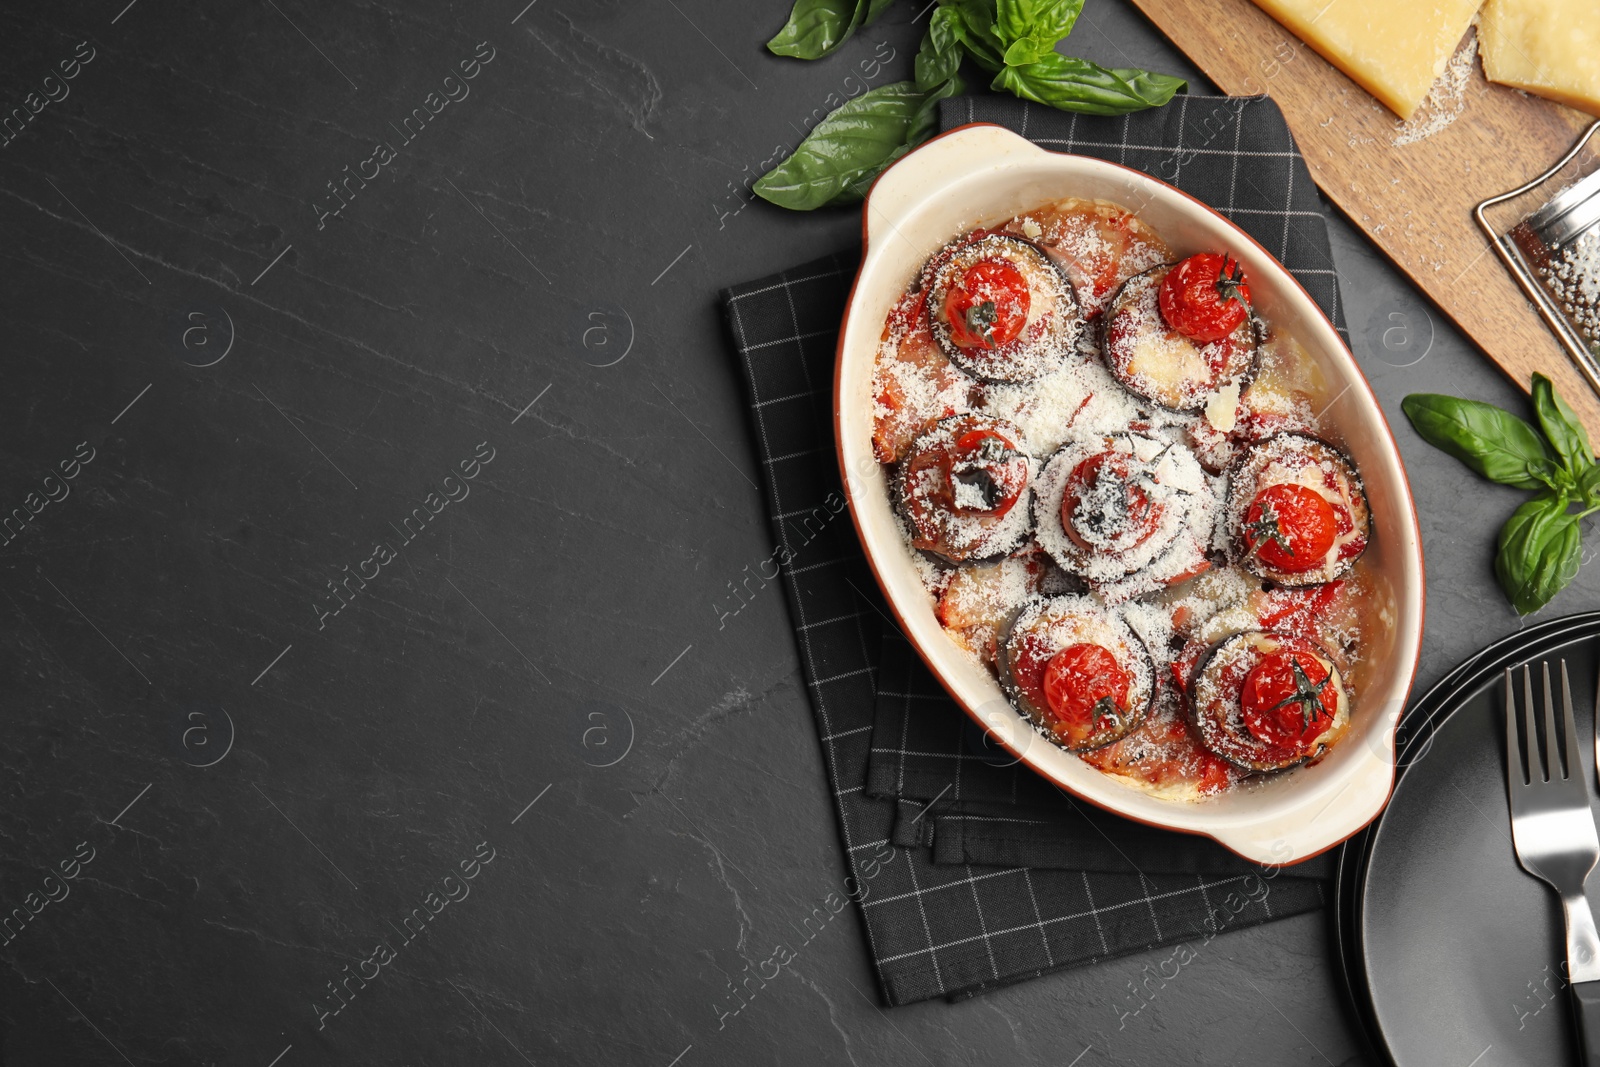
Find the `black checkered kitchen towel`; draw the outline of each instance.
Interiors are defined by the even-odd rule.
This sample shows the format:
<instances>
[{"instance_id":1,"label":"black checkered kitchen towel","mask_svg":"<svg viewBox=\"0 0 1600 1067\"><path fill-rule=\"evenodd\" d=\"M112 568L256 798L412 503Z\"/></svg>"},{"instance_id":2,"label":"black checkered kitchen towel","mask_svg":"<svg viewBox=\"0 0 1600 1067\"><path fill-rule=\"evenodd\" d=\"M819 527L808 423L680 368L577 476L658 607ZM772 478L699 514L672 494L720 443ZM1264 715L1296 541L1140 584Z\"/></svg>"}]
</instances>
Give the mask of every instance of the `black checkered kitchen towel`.
<instances>
[{"instance_id":1,"label":"black checkered kitchen towel","mask_svg":"<svg viewBox=\"0 0 1600 1067\"><path fill-rule=\"evenodd\" d=\"M722 292L748 395L784 581L848 859L883 993L889 1004L972 994L1044 973L1320 908L1327 866L1317 861L1269 878L1203 839L1138 826L1073 800L990 749L889 623L843 506L832 443L832 376L837 329L857 262L850 251ZM1116 118L1071 115L995 95L945 101L940 115L944 129L976 121L996 122L1048 148L1106 159L1150 172L1219 209L1287 265L1342 329L1338 293L1320 201L1277 106L1265 98L1181 97L1162 109Z\"/></svg>"}]
</instances>

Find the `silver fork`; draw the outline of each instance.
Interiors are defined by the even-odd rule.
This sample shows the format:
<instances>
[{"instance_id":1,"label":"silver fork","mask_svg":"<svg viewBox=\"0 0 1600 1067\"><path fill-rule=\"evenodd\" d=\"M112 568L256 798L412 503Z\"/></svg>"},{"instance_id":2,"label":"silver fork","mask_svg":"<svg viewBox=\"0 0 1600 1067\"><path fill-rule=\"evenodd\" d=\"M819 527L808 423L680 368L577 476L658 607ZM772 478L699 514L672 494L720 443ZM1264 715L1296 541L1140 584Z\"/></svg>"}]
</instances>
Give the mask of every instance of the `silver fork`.
<instances>
[{"instance_id":1,"label":"silver fork","mask_svg":"<svg viewBox=\"0 0 1600 1067\"><path fill-rule=\"evenodd\" d=\"M1582 1063L1588 1067L1600 1067L1600 938L1583 883L1600 858L1600 840L1590 808L1577 737L1565 659L1561 661L1562 708L1559 746L1549 663L1542 662L1544 739L1541 753L1536 728L1531 665L1522 666L1523 740L1519 740L1517 705L1512 668L1505 672L1508 791L1513 839L1519 863L1526 871L1550 885L1562 897L1567 937L1567 972Z\"/></svg>"}]
</instances>

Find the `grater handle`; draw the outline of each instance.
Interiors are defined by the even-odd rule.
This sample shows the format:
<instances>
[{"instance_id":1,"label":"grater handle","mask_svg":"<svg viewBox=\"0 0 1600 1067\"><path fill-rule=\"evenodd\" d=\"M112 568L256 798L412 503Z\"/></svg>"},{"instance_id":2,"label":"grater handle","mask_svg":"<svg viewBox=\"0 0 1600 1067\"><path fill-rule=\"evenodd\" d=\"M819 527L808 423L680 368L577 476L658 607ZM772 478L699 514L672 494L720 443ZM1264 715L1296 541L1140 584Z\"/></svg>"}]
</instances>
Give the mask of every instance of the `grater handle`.
<instances>
[{"instance_id":1,"label":"grater handle","mask_svg":"<svg viewBox=\"0 0 1600 1067\"><path fill-rule=\"evenodd\" d=\"M1483 201L1473 209L1474 218L1498 256L1531 301L1596 395L1600 397L1600 365L1584 340L1572 327L1534 276L1508 236L1496 233L1486 217L1485 210L1522 195L1548 181L1580 153L1590 140L1600 133L1600 119L1589 126L1564 156L1545 172L1520 187Z\"/></svg>"},{"instance_id":2,"label":"grater handle","mask_svg":"<svg viewBox=\"0 0 1600 1067\"><path fill-rule=\"evenodd\" d=\"M1492 240L1497 236L1484 215L1485 209L1515 198L1533 189L1549 180L1582 151L1590 139L1600 132L1600 120L1596 120L1586 130L1563 157L1544 173L1515 189L1483 201L1474 210L1474 216L1479 225Z\"/></svg>"}]
</instances>

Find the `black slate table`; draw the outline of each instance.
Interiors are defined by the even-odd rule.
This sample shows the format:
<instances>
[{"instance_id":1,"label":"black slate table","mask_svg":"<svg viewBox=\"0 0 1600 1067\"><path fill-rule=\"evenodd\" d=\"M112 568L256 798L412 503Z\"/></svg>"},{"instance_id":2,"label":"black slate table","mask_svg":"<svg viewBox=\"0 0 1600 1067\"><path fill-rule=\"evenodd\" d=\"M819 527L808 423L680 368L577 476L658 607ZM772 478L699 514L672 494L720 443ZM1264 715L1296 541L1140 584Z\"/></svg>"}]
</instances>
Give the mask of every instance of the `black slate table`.
<instances>
[{"instance_id":1,"label":"black slate table","mask_svg":"<svg viewBox=\"0 0 1600 1067\"><path fill-rule=\"evenodd\" d=\"M0 6L0 110L11 116L0 153L0 367L0 618L7 636L0 780L0 1046L6 1066L41 1064L863 1063L1333 1064L1366 1062L1334 982L1326 921L1311 915L1222 936L1140 1011L1132 990L1161 954L1050 976L968 1002L879 1010L855 912L847 910L735 1016L727 982L842 885L839 845L781 593L770 585L730 618L732 588L771 554L741 399L714 298L717 288L849 245L859 234L852 212L790 215L750 198L748 181L849 91L907 76L920 30L907 3L824 63L781 61L761 49L788 4L693 0L319 5L293 0L216 4L72 0ZM1489 572L1494 534L1519 495L1487 487L1411 433L1397 406L1406 392L1438 389L1511 404L1518 394L1349 227L1332 230L1355 350L1396 428L1423 520L1431 601L1419 685L1517 624ZM1110 0L1092 0L1070 44L1098 61L1198 75L1136 12ZM1552 611L1595 607L1600 567L1588 566Z\"/></svg>"}]
</instances>

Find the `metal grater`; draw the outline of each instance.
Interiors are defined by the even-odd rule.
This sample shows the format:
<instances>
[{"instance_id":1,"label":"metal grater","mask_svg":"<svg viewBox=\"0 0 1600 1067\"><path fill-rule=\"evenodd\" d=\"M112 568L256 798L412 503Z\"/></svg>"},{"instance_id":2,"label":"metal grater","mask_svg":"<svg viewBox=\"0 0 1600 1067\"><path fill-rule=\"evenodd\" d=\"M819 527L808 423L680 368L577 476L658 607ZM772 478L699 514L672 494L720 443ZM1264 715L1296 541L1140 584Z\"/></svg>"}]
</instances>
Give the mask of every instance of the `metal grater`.
<instances>
[{"instance_id":1,"label":"metal grater","mask_svg":"<svg viewBox=\"0 0 1600 1067\"><path fill-rule=\"evenodd\" d=\"M1531 192L1554 180L1600 131L1599 120L1588 128L1564 157L1545 173L1517 189L1481 202L1474 211L1475 218L1500 256L1596 393L1600 395L1600 169L1567 184L1539 208L1504 232L1498 232L1486 217L1486 210Z\"/></svg>"}]
</instances>

